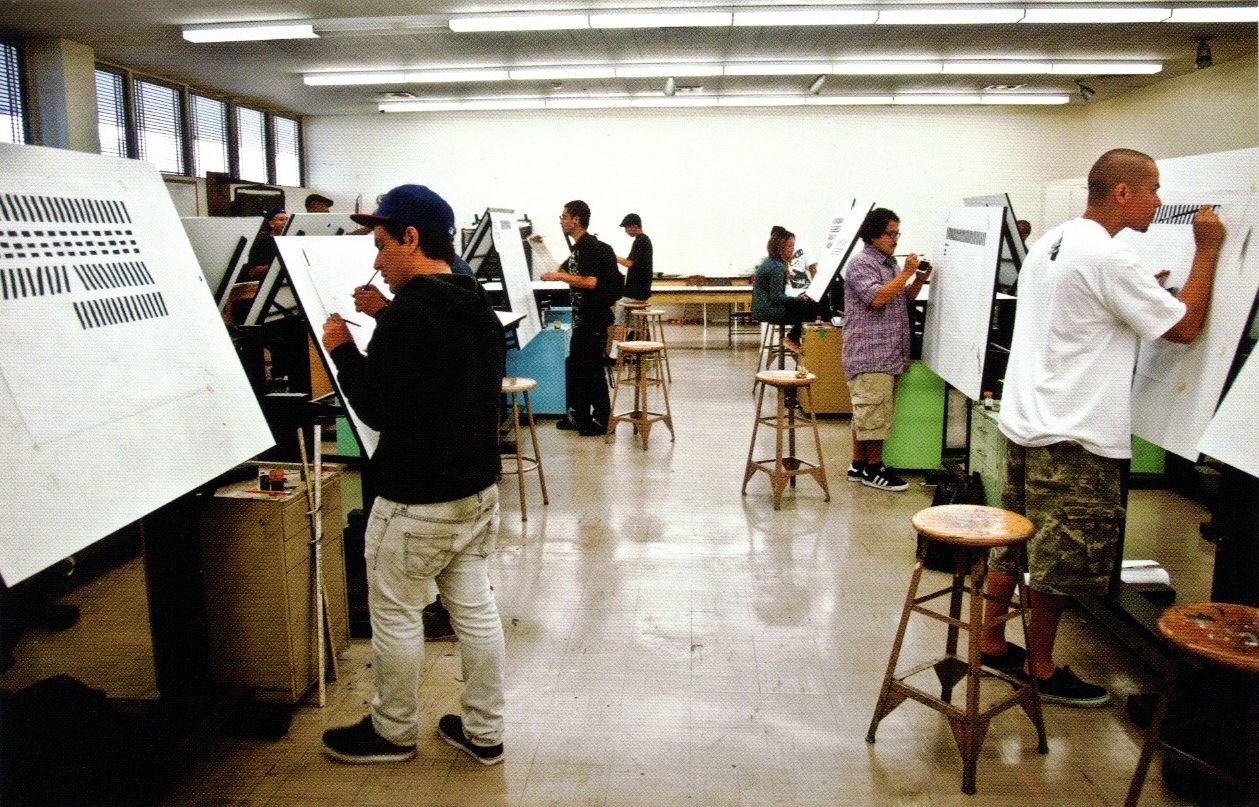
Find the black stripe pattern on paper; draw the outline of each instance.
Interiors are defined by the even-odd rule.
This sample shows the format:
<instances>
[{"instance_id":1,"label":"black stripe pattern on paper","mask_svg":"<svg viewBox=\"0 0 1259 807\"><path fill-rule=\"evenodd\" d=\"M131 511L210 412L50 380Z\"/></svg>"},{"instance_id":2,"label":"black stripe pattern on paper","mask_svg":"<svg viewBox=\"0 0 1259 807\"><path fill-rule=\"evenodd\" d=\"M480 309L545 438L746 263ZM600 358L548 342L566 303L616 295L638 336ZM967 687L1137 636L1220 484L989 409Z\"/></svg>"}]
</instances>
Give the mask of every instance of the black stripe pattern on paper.
<instances>
[{"instance_id":1,"label":"black stripe pattern on paper","mask_svg":"<svg viewBox=\"0 0 1259 807\"><path fill-rule=\"evenodd\" d=\"M69 227L19 229L11 225L0 227L0 258L8 260L23 259L28 260L139 255L140 251L132 229L128 227L90 229Z\"/></svg>"},{"instance_id":2,"label":"black stripe pattern on paper","mask_svg":"<svg viewBox=\"0 0 1259 807\"><path fill-rule=\"evenodd\" d=\"M38 266L0 269L0 299L6 300L33 297L50 296L71 292L71 278L68 268L64 266Z\"/></svg>"},{"instance_id":3,"label":"black stripe pattern on paper","mask_svg":"<svg viewBox=\"0 0 1259 807\"><path fill-rule=\"evenodd\" d=\"M987 238L987 233L983 231L979 231L950 227L946 229L946 240L972 244L978 246L985 246Z\"/></svg>"},{"instance_id":4,"label":"black stripe pattern on paper","mask_svg":"<svg viewBox=\"0 0 1259 807\"><path fill-rule=\"evenodd\" d=\"M168 316L169 312L161 292L154 292L110 298L103 298L74 303L75 313L81 326L85 330Z\"/></svg>"},{"instance_id":5,"label":"black stripe pattern on paper","mask_svg":"<svg viewBox=\"0 0 1259 807\"><path fill-rule=\"evenodd\" d=\"M1187 224L1191 224L1202 205L1198 204L1178 204L1174 205L1161 205L1156 212L1153 223ZM1220 205L1209 205L1212 210L1218 212Z\"/></svg>"},{"instance_id":6,"label":"black stripe pattern on paper","mask_svg":"<svg viewBox=\"0 0 1259 807\"><path fill-rule=\"evenodd\" d=\"M131 224L132 220L124 202L111 200L5 193L0 195L0 220L13 222L52 223L123 224Z\"/></svg>"},{"instance_id":7,"label":"black stripe pattern on paper","mask_svg":"<svg viewBox=\"0 0 1259 807\"><path fill-rule=\"evenodd\" d=\"M135 261L133 262L106 264L84 264L75 267L75 273L86 288L92 290L113 289L153 285L155 280L143 262Z\"/></svg>"}]
</instances>

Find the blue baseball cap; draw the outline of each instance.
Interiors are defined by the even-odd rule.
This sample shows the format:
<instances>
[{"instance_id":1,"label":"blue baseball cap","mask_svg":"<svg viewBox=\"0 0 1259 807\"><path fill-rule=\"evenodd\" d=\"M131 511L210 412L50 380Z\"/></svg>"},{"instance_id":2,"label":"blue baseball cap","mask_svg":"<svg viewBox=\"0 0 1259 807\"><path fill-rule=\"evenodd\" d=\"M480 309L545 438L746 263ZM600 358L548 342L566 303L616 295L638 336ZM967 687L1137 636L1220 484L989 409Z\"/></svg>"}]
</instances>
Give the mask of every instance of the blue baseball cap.
<instances>
[{"instance_id":1,"label":"blue baseball cap","mask_svg":"<svg viewBox=\"0 0 1259 807\"><path fill-rule=\"evenodd\" d=\"M440 196L425 185L405 184L394 188L383 195L379 200L375 214L351 214L352 221L371 228L380 223L391 222L413 226L419 231L439 231L454 237L454 213L449 204Z\"/></svg>"}]
</instances>

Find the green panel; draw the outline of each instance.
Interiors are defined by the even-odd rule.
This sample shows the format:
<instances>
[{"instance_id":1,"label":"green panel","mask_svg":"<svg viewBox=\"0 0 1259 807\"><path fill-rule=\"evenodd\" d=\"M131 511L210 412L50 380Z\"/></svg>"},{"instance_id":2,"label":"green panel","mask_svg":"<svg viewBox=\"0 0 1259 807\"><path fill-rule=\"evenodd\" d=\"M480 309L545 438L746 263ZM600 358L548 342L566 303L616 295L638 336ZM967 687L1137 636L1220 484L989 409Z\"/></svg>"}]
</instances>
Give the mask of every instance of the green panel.
<instances>
[{"instance_id":1,"label":"green panel","mask_svg":"<svg viewBox=\"0 0 1259 807\"><path fill-rule=\"evenodd\" d=\"M1162 474L1165 468L1165 450L1134 435L1132 439L1132 448L1131 473Z\"/></svg>"},{"instance_id":2,"label":"green panel","mask_svg":"<svg viewBox=\"0 0 1259 807\"><path fill-rule=\"evenodd\" d=\"M884 462L893 468L913 470L934 470L940 468L944 421L945 382L919 361L912 361L908 371L901 379L891 435L884 445Z\"/></svg>"},{"instance_id":3,"label":"green panel","mask_svg":"<svg viewBox=\"0 0 1259 807\"><path fill-rule=\"evenodd\" d=\"M360 446L346 417L340 417L336 419L337 451L339 456L348 457L357 457L361 455Z\"/></svg>"}]
</instances>

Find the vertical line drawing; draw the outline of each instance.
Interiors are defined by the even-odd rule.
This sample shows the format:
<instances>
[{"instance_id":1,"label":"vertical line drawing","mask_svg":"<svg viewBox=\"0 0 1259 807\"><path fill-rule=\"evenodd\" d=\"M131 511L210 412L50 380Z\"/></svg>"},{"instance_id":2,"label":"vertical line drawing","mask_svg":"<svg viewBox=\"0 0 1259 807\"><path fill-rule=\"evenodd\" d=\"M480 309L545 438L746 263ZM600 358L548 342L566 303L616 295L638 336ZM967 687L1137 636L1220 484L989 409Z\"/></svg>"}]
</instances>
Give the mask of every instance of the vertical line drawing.
<instances>
[{"instance_id":1,"label":"vertical line drawing","mask_svg":"<svg viewBox=\"0 0 1259 807\"><path fill-rule=\"evenodd\" d=\"M47 198L47 197L39 196L34 197L37 207L39 208L45 222L51 222L55 220L55 216L53 214Z\"/></svg>"},{"instance_id":2,"label":"vertical line drawing","mask_svg":"<svg viewBox=\"0 0 1259 807\"><path fill-rule=\"evenodd\" d=\"M127 315L128 321L137 321L139 318L133 305L133 298L128 297L126 298L122 298L122 302Z\"/></svg>"},{"instance_id":3,"label":"vertical line drawing","mask_svg":"<svg viewBox=\"0 0 1259 807\"><path fill-rule=\"evenodd\" d=\"M24 274L19 270L15 273L21 289L21 294L20 296L24 297L28 296L26 284Z\"/></svg>"},{"instance_id":4,"label":"vertical line drawing","mask_svg":"<svg viewBox=\"0 0 1259 807\"><path fill-rule=\"evenodd\" d=\"M9 288L9 273L6 271L0 271L0 293L3 299L10 299Z\"/></svg>"},{"instance_id":5,"label":"vertical line drawing","mask_svg":"<svg viewBox=\"0 0 1259 807\"><path fill-rule=\"evenodd\" d=\"M9 209L7 201L7 194L0 194L0 215L2 215L4 219L9 220L14 218Z\"/></svg>"},{"instance_id":6,"label":"vertical line drawing","mask_svg":"<svg viewBox=\"0 0 1259 807\"><path fill-rule=\"evenodd\" d=\"M165 302L164 297L161 292L155 292L163 316L169 315L169 311L167 307Z\"/></svg>"},{"instance_id":7,"label":"vertical line drawing","mask_svg":"<svg viewBox=\"0 0 1259 807\"><path fill-rule=\"evenodd\" d=\"M128 209L125 201L120 201L119 204L122 210L123 221L128 224L132 224L133 223Z\"/></svg>"},{"instance_id":8,"label":"vertical line drawing","mask_svg":"<svg viewBox=\"0 0 1259 807\"><path fill-rule=\"evenodd\" d=\"M35 270L36 279L38 283L38 296L45 296L44 281L44 269L41 267L36 267Z\"/></svg>"},{"instance_id":9,"label":"vertical line drawing","mask_svg":"<svg viewBox=\"0 0 1259 807\"><path fill-rule=\"evenodd\" d=\"M84 329L87 327L84 320L82 311L79 303L74 303L73 308L78 319L80 323L81 328Z\"/></svg>"}]
</instances>

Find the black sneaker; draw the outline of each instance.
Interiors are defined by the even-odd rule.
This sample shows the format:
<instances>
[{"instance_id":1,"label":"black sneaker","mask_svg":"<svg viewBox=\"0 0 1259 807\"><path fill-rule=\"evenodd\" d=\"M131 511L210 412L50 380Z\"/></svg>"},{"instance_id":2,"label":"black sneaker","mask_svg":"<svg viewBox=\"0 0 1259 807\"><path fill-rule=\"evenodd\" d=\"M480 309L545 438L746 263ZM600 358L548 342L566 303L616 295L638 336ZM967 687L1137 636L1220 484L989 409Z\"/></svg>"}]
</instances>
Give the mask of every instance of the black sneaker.
<instances>
[{"instance_id":1,"label":"black sneaker","mask_svg":"<svg viewBox=\"0 0 1259 807\"><path fill-rule=\"evenodd\" d=\"M500 763L504 757L504 747L502 743L491 746L483 746L475 744L466 737L463 730L461 717L453 714L447 714L440 719L438 725L438 736L452 746L465 752L482 764L487 766Z\"/></svg>"},{"instance_id":2,"label":"black sneaker","mask_svg":"<svg viewBox=\"0 0 1259 807\"><path fill-rule=\"evenodd\" d=\"M579 427L577 433L581 436L606 436L607 428L605 424L601 424L593 420L590 424Z\"/></svg>"},{"instance_id":3,"label":"black sneaker","mask_svg":"<svg viewBox=\"0 0 1259 807\"><path fill-rule=\"evenodd\" d=\"M981 664L1007 674L1021 677L1027 656L1027 652L1024 648L1008 641L1005 651L1000 654L992 654L981 652Z\"/></svg>"},{"instance_id":4,"label":"black sneaker","mask_svg":"<svg viewBox=\"0 0 1259 807\"><path fill-rule=\"evenodd\" d=\"M439 594L435 602L424 607L421 614L425 641L433 641L454 638L455 634L450 619L449 611L442 605Z\"/></svg>"},{"instance_id":5,"label":"black sneaker","mask_svg":"<svg viewBox=\"0 0 1259 807\"><path fill-rule=\"evenodd\" d=\"M908 487L908 483L903 479L894 475L886 465L867 465L862 474L861 481L863 485L889 491L905 491Z\"/></svg>"},{"instance_id":6,"label":"black sneaker","mask_svg":"<svg viewBox=\"0 0 1259 807\"><path fill-rule=\"evenodd\" d=\"M332 758L343 762L355 764L403 762L416 756L416 745L397 745L376 734L369 714L355 725L328 730L323 733L323 744L325 753Z\"/></svg>"},{"instance_id":7,"label":"black sneaker","mask_svg":"<svg viewBox=\"0 0 1259 807\"><path fill-rule=\"evenodd\" d=\"M569 431L577 431L580 427L567 417L562 417L556 423L556 428L560 430Z\"/></svg>"},{"instance_id":8,"label":"black sneaker","mask_svg":"<svg viewBox=\"0 0 1259 807\"><path fill-rule=\"evenodd\" d=\"M1038 679L1037 683L1041 700L1052 703L1078 707L1092 707L1106 705L1110 699L1110 693L1104 688L1081 680L1072 672L1069 665L1057 668L1048 679Z\"/></svg>"},{"instance_id":9,"label":"black sneaker","mask_svg":"<svg viewBox=\"0 0 1259 807\"><path fill-rule=\"evenodd\" d=\"M847 470L847 480L857 482L862 480L864 470L866 466L864 462L859 465L855 462L850 464Z\"/></svg>"}]
</instances>

